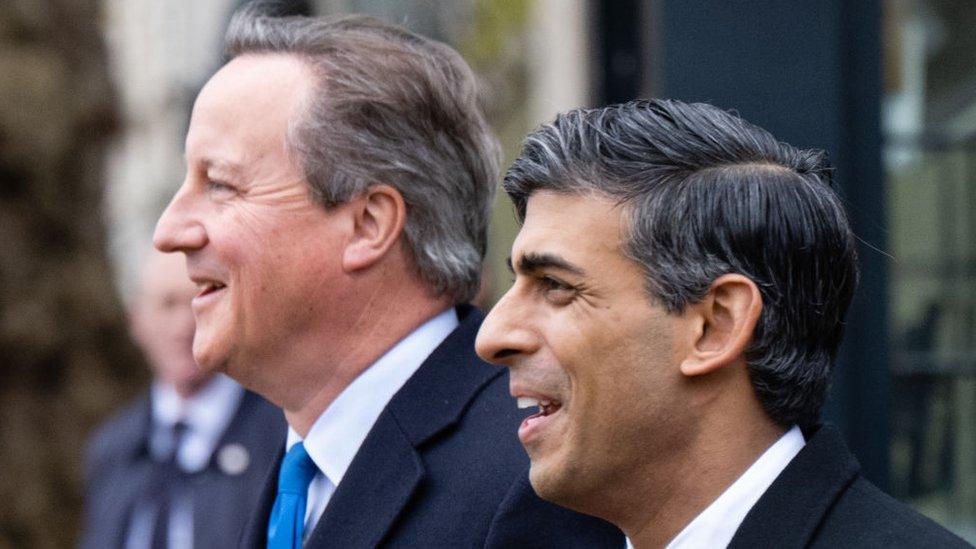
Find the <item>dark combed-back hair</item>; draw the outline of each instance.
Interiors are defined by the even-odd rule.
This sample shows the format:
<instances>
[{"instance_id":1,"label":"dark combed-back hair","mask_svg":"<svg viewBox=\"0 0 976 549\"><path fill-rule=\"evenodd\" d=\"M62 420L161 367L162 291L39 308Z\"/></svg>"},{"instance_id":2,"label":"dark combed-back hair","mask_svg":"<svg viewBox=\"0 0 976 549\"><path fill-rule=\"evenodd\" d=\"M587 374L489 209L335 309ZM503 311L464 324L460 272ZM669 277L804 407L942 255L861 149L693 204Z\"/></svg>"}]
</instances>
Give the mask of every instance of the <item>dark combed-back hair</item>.
<instances>
[{"instance_id":1,"label":"dark combed-back hair","mask_svg":"<svg viewBox=\"0 0 976 549\"><path fill-rule=\"evenodd\" d=\"M468 301L477 293L487 241L487 228L498 175L499 147L480 110L475 77L465 61L450 47L373 18L361 16L337 18L271 17L267 3L251 3L233 17L224 42L228 59L249 54L291 54L306 63L316 79L313 93L289 128L288 145L301 165L313 196L327 207L347 201L376 183L390 184L401 193L407 206L404 237L421 277L437 295L448 295L456 302Z\"/></svg>"},{"instance_id":2,"label":"dark combed-back hair","mask_svg":"<svg viewBox=\"0 0 976 549\"><path fill-rule=\"evenodd\" d=\"M597 193L625 204L630 217L624 252L644 268L649 297L673 314L702 299L715 278L727 273L739 273L753 280L761 293L763 308L746 355L752 385L768 416L782 426L817 423L843 328L843 319L858 279L855 239L839 197L831 187L831 170L824 151L799 149L777 140L768 132L714 106L667 100L634 101L596 109L577 109L561 115L526 137L521 154L508 171L503 186L514 201L519 219L524 219L528 198L539 189L563 193Z\"/></svg>"}]
</instances>

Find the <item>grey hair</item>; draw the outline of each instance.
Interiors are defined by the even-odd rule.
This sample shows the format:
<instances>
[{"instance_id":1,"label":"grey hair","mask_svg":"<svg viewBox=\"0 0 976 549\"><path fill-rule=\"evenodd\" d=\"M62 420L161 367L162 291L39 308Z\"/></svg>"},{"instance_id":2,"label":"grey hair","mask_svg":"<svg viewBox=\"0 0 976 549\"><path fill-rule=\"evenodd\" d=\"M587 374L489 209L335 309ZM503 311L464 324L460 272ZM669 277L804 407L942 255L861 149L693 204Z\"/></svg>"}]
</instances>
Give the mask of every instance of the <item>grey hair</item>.
<instances>
[{"instance_id":1,"label":"grey hair","mask_svg":"<svg viewBox=\"0 0 976 549\"><path fill-rule=\"evenodd\" d=\"M768 132L714 106L653 99L566 113L526 137L522 152L507 173L503 186L515 203L518 217L524 219L528 198L539 189L571 194L595 192L625 204L630 219L623 252L643 266L648 296L673 314L702 299L717 276L738 272L755 282L763 299L762 312L745 355L752 385L768 416L780 425L809 425L818 422L843 329L843 317L851 301L858 277L855 239L839 197L831 187L831 168L823 151L799 149L778 141Z\"/></svg>"},{"instance_id":2,"label":"grey hair","mask_svg":"<svg viewBox=\"0 0 976 549\"><path fill-rule=\"evenodd\" d=\"M388 184L399 190L406 204L405 241L420 276L437 296L447 295L456 303L470 300L478 291L487 241L487 228L498 175L499 147L479 108L475 76L462 58L448 46L370 17L321 18L261 16L259 10L246 8L233 16L224 42L228 57L265 53L295 55L305 62L317 77L314 92L289 129L288 145L300 162L314 198L327 208L347 201L375 184Z\"/></svg>"}]
</instances>

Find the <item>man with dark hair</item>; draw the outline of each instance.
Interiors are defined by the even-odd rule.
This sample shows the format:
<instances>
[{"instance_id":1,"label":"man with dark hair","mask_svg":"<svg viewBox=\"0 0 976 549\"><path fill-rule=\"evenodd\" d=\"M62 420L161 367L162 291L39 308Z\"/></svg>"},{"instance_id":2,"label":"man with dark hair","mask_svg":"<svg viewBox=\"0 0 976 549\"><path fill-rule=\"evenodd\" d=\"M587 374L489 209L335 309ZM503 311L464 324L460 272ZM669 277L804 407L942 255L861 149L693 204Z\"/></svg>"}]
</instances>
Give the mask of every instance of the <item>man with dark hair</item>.
<instances>
[{"instance_id":1,"label":"man with dark hair","mask_svg":"<svg viewBox=\"0 0 976 549\"><path fill-rule=\"evenodd\" d=\"M373 547L380 545L424 547L619 546L624 536L603 521L570 512L536 498L527 481L528 461L513 432L521 417L506 394L507 376L476 358L472 345L483 315L464 303L477 293L497 168L497 144L478 108L474 75L458 54L446 46L373 19L269 18L246 11L232 19L226 40L230 61L205 85L195 104L186 141L187 176L158 223L155 239L160 250L185 253L190 277L201 289L192 304L197 323L193 354L203 369L223 371L283 408L288 422L287 453L274 469L242 544L249 547Z\"/></svg>"},{"instance_id":2,"label":"man with dark hair","mask_svg":"<svg viewBox=\"0 0 976 549\"><path fill-rule=\"evenodd\" d=\"M487 317L476 342L479 356L509 368L511 393L522 407L539 408L518 430L531 459L530 480L537 493L545 499L613 521L637 547L964 546L961 540L879 491L858 473L858 466L835 429L818 420L857 276L855 240L840 200L831 187L831 171L823 152L798 150L737 117L709 105L655 99L567 113L530 134L504 181L523 226L511 250L516 282Z\"/></svg>"}]
</instances>

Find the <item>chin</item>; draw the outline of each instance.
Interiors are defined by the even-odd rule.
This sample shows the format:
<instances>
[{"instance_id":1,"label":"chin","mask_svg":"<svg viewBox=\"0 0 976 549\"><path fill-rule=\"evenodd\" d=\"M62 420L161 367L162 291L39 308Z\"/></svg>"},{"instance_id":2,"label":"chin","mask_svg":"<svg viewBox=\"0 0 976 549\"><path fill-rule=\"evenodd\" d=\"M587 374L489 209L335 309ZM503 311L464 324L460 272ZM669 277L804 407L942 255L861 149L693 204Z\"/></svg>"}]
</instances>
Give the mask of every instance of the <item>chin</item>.
<instances>
[{"instance_id":1,"label":"chin","mask_svg":"<svg viewBox=\"0 0 976 549\"><path fill-rule=\"evenodd\" d=\"M215 353L210 349L202 346L198 347L195 345L193 351L194 359L200 370L199 376L207 376L219 373L227 373L226 360L222 359L220 354Z\"/></svg>"},{"instance_id":2,"label":"chin","mask_svg":"<svg viewBox=\"0 0 976 549\"><path fill-rule=\"evenodd\" d=\"M529 479L533 489L540 498L565 506L564 500L567 499L567 490L564 473L560 475L561 471L554 471L552 467L548 467L534 462L530 465Z\"/></svg>"},{"instance_id":3,"label":"chin","mask_svg":"<svg viewBox=\"0 0 976 549\"><path fill-rule=\"evenodd\" d=\"M597 516L601 508L596 507L596 513L588 502L592 499L583 488L587 482L585 471L576 471L564 464L553 464L546 466L533 462L530 468L529 479L533 489L540 498L575 511Z\"/></svg>"}]
</instances>

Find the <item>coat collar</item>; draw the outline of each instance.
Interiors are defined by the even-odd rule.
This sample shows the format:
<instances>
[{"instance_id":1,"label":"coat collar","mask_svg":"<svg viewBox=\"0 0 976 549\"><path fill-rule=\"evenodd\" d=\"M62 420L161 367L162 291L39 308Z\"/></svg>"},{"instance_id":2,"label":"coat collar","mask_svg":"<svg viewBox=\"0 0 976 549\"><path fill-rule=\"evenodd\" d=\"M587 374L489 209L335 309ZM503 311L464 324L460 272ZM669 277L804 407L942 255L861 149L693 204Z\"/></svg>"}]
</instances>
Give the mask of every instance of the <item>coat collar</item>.
<instances>
[{"instance_id":1,"label":"coat collar","mask_svg":"<svg viewBox=\"0 0 976 549\"><path fill-rule=\"evenodd\" d=\"M417 371L391 400L386 410L394 417L411 445L418 446L441 431L457 423L471 401L483 387L503 373L504 369L491 366L481 361L474 351L474 342L484 317L483 313L468 304L457 307L459 325L451 335L438 346Z\"/></svg>"},{"instance_id":2,"label":"coat collar","mask_svg":"<svg viewBox=\"0 0 976 549\"><path fill-rule=\"evenodd\" d=\"M806 445L781 474L749 512L730 543L729 548L764 547L804 547L809 544L822 521L836 501L859 474L860 466L848 450L839 431L831 425L824 425L810 433Z\"/></svg>"},{"instance_id":3,"label":"coat collar","mask_svg":"<svg viewBox=\"0 0 976 549\"><path fill-rule=\"evenodd\" d=\"M112 430L112 439L120 445L112 449L131 464L149 459L149 437L153 427L152 422L152 407L148 392L138 398L133 407L134 413L125 415L124 424Z\"/></svg>"}]
</instances>

